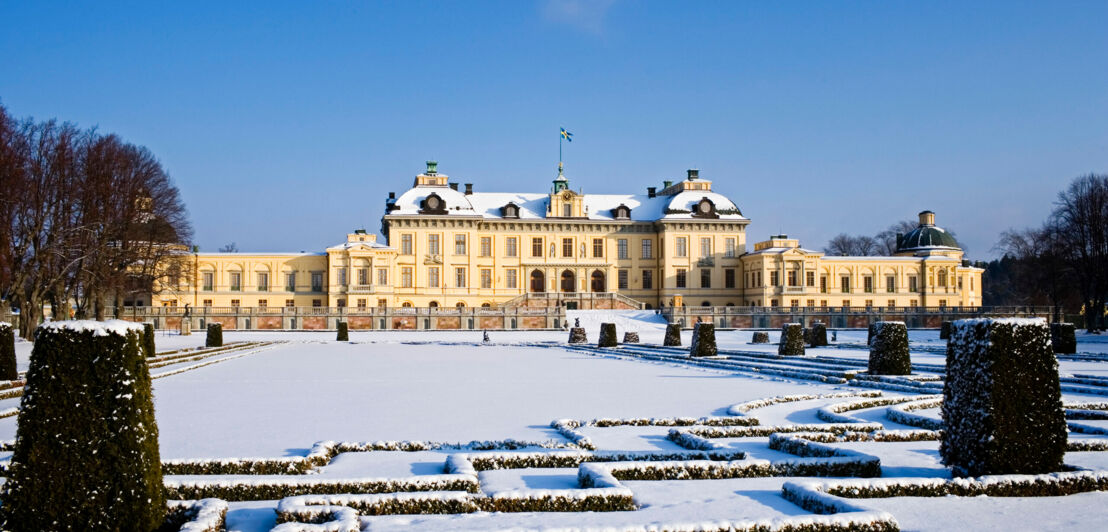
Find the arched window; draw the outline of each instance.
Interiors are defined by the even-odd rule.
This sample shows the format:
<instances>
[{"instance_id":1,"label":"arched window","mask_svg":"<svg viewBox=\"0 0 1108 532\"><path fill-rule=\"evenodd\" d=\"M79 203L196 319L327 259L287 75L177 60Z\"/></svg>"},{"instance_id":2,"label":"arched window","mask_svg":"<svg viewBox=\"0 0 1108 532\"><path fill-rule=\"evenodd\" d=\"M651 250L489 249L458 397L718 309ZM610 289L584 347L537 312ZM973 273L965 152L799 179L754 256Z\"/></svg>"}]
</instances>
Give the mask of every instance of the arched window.
<instances>
[{"instance_id":1,"label":"arched window","mask_svg":"<svg viewBox=\"0 0 1108 532\"><path fill-rule=\"evenodd\" d=\"M463 302L459 301L460 302L456 303L456 308L465 308L466 306L467 305Z\"/></svg>"},{"instance_id":2,"label":"arched window","mask_svg":"<svg viewBox=\"0 0 1108 532\"><path fill-rule=\"evenodd\" d=\"M491 308L491 304L487 302L486 303L482 303L481 307L484 308Z\"/></svg>"},{"instance_id":3,"label":"arched window","mask_svg":"<svg viewBox=\"0 0 1108 532\"><path fill-rule=\"evenodd\" d=\"M541 293L545 292L545 276L541 270L536 269L531 272L530 277L530 291L534 293Z\"/></svg>"},{"instance_id":4,"label":"arched window","mask_svg":"<svg viewBox=\"0 0 1108 532\"><path fill-rule=\"evenodd\" d=\"M701 304L702 307L708 307L712 306L710 302L708 301L702 301Z\"/></svg>"},{"instance_id":5,"label":"arched window","mask_svg":"<svg viewBox=\"0 0 1108 532\"><path fill-rule=\"evenodd\" d=\"M402 303L402 307L406 308L410 308L413 306L411 302L406 301Z\"/></svg>"},{"instance_id":6,"label":"arched window","mask_svg":"<svg viewBox=\"0 0 1108 532\"><path fill-rule=\"evenodd\" d=\"M575 283L575 276L572 271L568 270L564 270L561 274L561 291L568 293L576 292Z\"/></svg>"},{"instance_id":7,"label":"arched window","mask_svg":"<svg viewBox=\"0 0 1108 532\"><path fill-rule=\"evenodd\" d=\"M438 308L439 306L438 302L436 301L431 301L428 306L431 308Z\"/></svg>"},{"instance_id":8,"label":"arched window","mask_svg":"<svg viewBox=\"0 0 1108 532\"><path fill-rule=\"evenodd\" d=\"M606 284L605 275L601 270L595 270L591 275L591 292L606 292Z\"/></svg>"}]
</instances>

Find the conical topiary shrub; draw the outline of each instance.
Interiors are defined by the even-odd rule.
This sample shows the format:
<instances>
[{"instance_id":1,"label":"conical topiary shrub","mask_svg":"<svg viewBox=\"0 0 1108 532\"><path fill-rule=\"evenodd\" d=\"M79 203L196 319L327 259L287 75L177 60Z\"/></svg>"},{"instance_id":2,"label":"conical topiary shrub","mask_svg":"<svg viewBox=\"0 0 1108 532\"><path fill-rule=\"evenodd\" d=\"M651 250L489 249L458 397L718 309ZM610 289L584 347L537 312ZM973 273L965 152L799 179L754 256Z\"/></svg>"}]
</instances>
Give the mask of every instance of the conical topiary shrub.
<instances>
[{"instance_id":1,"label":"conical topiary shrub","mask_svg":"<svg viewBox=\"0 0 1108 532\"><path fill-rule=\"evenodd\" d=\"M752 343L757 344L769 344L769 336L767 332L753 332Z\"/></svg>"},{"instance_id":2,"label":"conical topiary shrub","mask_svg":"<svg viewBox=\"0 0 1108 532\"><path fill-rule=\"evenodd\" d=\"M778 354L784 356L794 356L803 355L805 351L801 324L797 323L788 323L783 325L781 336L779 343Z\"/></svg>"},{"instance_id":3,"label":"conical topiary shrub","mask_svg":"<svg viewBox=\"0 0 1108 532\"><path fill-rule=\"evenodd\" d=\"M1050 327L1053 349L1056 354L1072 354L1076 353L1076 343L1075 326L1071 323L1062 323L1052 323Z\"/></svg>"},{"instance_id":4,"label":"conical topiary shrub","mask_svg":"<svg viewBox=\"0 0 1108 532\"><path fill-rule=\"evenodd\" d=\"M45 324L36 331L36 338L20 409L16 441L6 484L0 494L2 529L16 532L102 530L152 531L162 526L166 510L156 424L148 367L139 347L141 325L120 321L63 321Z\"/></svg>"},{"instance_id":5,"label":"conical topiary shrub","mask_svg":"<svg viewBox=\"0 0 1108 532\"><path fill-rule=\"evenodd\" d=\"M809 345L812 347L819 347L828 345L826 326L820 322L816 322L812 324Z\"/></svg>"},{"instance_id":6,"label":"conical topiary shrub","mask_svg":"<svg viewBox=\"0 0 1108 532\"><path fill-rule=\"evenodd\" d=\"M875 323L869 323L867 330L867 346L872 345L873 339L875 332Z\"/></svg>"},{"instance_id":7,"label":"conical topiary shrub","mask_svg":"<svg viewBox=\"0 0 1108 532\"><path fill-rule=\"evenodd\" d=\"M1050 332L1044 319L1008 319L961 319L953 323L947 348L946 373L941 410L944 427L941 434L940 451L943 463L951 468L955 477L1018 474L1041 474L1061 471L1067 444L1067 425L1064 414L1057 361L1050 344Z\"/></svg>"},{"instance_id":8,"label":"conical topiary shrub","mask_svg":"<svg viewBox=\"0 0 1108 532\"><path fill-rule=\"evenodd\" d=\"M348 328L348 322L337 322L337 334L336 341L349 341Z\"/></svg>"},{"instance_id":9,"label":"conical topiary shrub","mask_svg":"<svg viewBox=\"0 0 1108 532\"><path fill-rule=\"evenodd\" d=\"M811 341L811 329L806 327L802 329L802 335L803 341L806 345L810 345Z\"/></svg>"},{"instance_id":10,"label":"conical topiary shrub","mask_svg":"<svg viewBox=\"0 0 1108 532\"><path fill-rule=\"evenodd\" d=\"M706 322L697 322L694 327L690 349L690 356L695 357L714 356L718 354L716 340L714 332L714 324Z\"/></svg>"},{"instance_id":11,"label":"conical topiary shrub","mask_svg":"<svg viewBox=\"0 0 1108 532\"><path fill-rule=\"evenodd\" d=\"M946 340L950 338L951 330L951 321L942 321L940 328L940 334L939 339Z\"/></svg>"},{"instance_id":12,"label":"conical topiary shrub","mask_svg":"<svg viewBox=\"0 0 1108 532\"><path fill-rule=\"evenodd\" d=\"M598 347L614 347L618 345L618 341L616 327L615 323L601 323L598 345Z\"/></svg>"},{"instance_id":13,"label":"conical topiary shrub","mask_svg":"<svg viewBox=\"0 0 1108 532\"><path fill-rule=\"evenodd\" d=\"M15 337L13 328L10 323L0 322L0 380L6 380L10 381L18 379L18 373L14 342Z\"/></svg>"},{"instance_id":14,"label":"conical topiary shrub","mask_svg":"<svg viewBox=\"0 0 1108 532\"><path fill-rule=\"evenodd\" d=\"M144 323L143 326L141 347L143 356L146 357L152 357L156 355L155 333L153 324L148 323Z\"/></svg>"},{"instance_id":15,"label":"conical topiary shrub","mask_svg":"<svg viewBox=\"0 0 1108 532\"><path fill-rule=\"evenodd\" d=\"M639 334L636 332L627 331L624 335L623 342L625 344L638 344L640 341Z\"/></svg>"},{"instance_id":16,"label":"conical topiary shrub","mask_svg":"<svg viewBox=\"0 0 1108 532\"><path fill-rule=\"evenodd\" d=\"M903 322L882 322L875 323L871 326L874 330L874 335L870 345L868 372L873 375L910 375L911 369L907 328Z\"/></svg>"},{"instance_id":17,"label":"conical topiary shrub","mask_svg":"<svg viewBox=\"0 0 1108 532\"><path fill-rule=\"evenodd\" d=\"M220 347L223 345L222 326L220 323L209 323L207 326L206 347Z\"/></svg>"},{"instance_id":18,"label":"conical topiary shrub","mask_svg":"<svg viewBox=\"0 0 1108 532\"><path fill-rule=\"evenodd\" d=\"M681 346L681 325L677 323L671 323L667 325L663 343L663 346Z\"/></svg>"}]
</instances>

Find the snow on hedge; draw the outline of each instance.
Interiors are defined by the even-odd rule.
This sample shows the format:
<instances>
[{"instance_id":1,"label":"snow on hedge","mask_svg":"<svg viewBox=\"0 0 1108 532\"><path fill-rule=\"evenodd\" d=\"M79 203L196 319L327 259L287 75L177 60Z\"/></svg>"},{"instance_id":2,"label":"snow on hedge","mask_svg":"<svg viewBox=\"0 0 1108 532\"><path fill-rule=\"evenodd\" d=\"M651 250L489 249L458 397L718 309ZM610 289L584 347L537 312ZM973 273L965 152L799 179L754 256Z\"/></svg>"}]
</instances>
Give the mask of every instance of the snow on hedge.
<instances>
[{"instance_id":1,"label":"snow on hedge","mask_svg":"<svg viewBox=\"0 0 1108 532\"><path fill-rule=\"evenodd\" d=\"M228 509L228 502L219 499L209 498L196 501L187 500L167 501L168 511L167 522L181 523L179 532L222 532L225 528L225 520Z\"/></svg>"},{"instance_id":2,"label":"snow on hedge","mask_svg":"<svg viewBox=\"0 0 1108 532\"><path fill-rule=\"evenodd\" d=\"M94 336L107 336L113 334L125 337L130 332L141 333L143 329L143 324L120 320L108 320L104 321L88 320L63 320L47 322L40 325L40 329L54 331L92 332Z\"/></svg>"},{"instance_id":3,"label":"snow on hedge","mask_svg":"<svg viewBox=\"0 0 1108 532\"><path fill-rule=\"evenodd\" d=\"M844 412L898 404L921 400L937 400L940 396L902 396L900 397L876 397L829 405L818 409L816 413L817 417L830 423L867 423L864 419L842 414Z\"/></svg>"}]
</instances>

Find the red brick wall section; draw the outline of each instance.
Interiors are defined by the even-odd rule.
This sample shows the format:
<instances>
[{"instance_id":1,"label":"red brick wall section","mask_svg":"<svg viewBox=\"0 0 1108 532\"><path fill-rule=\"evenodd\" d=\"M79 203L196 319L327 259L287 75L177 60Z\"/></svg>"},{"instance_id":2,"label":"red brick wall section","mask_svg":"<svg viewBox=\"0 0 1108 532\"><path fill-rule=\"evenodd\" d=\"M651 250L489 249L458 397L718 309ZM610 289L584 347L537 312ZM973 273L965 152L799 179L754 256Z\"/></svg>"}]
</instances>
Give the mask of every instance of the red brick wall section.
<instances>
[{"instance_id":1,"label":"red brick wall section","mask_svg":"<svg viewBox=\"0 0 1108 532\"><path fill-rule=\"evenodd\" d=\"M460 329L460 317L439 317L435 325L437 329L448 330Z\"/></svg>"},{"instance_id":2,"label":"red brick wall section","mask_svg":"<svg viewBox=\"0 0 1108 532\"><path fill-rule=\"evenodd\" d=\"M785 323L791 322L788 316L773 315L775 316L771 316L769 324L770 328L781 329Z\"/></svg>"},{"instance_id":3,"label":"red brick wall section","mask_svg":"<svg viewBox=\"0 0 1108 532\"><path fill-rule=\"evenodd\" d=\"M349 317L347 320L349 329L354 330L365 330L373 328L373 322L374 318L362 316L363 317Z\"/></svg>"},{"instance_id":4,"label":"red brick wall section","mask_svg":"<svg viewBox=\"0 0 1108 532\"><path fill-rule=\"evenodd\" d=\"M738 316L733 316L730 318L731 328L753 328L753 317L748 315L744 316L740 315Z\"/></svg>"},{"instance_id":5,"label":"red brick wall section","mask_svg":"<svg viewBox=\"0 0 1108 532\"><path fill-rule=\"evenodd\" d=\"M319 330L326 329L327 323L327 317L304 317L302 320L302 328L306 330Z\"/></svg>"},{"instance_id":6,"label":"red brick wall section","mask_svg":"<svg viewBox=\"0 0 1108 532\"><path fill-rule=\"evenodd\" d=\"M416 328L417 318L409 316L410 317L396 317L392 318L392 328L395 329L411 330Z\"/></svg>"},{"instance_id":7,"label":"red brick wall section","mask_svg":"<svg viewBox=\"0 0 1108 532\"><path fill-rule=\"evenodd\" d=\"M520 316L518 322L519 328L526 329L541 329L546 327L546 318L539 316Z\"/></svg>"},{"instance_id":8,"label":"red brick wall section","mask_svg":"<svg viewBox=\"0 0 1108 532\"><path fill-rule=\"evenodd\" d=\"M848 319L848 326L851 328L856 328L867 329L869 325L869 317L862 315L858 315L854 316L850 316Z\"/></svg>"},{"instance_id":9,"label":"red brick wall section","mask_svg":"<svg viewBox=\"0 0 1108 532\"><path fill-rule=\"evenodd\" d=\"M928 316L925 320L925 327L930 328L940 328L943 320L941 316Z\"/></svg>"},{"instance_id":10,"label":"red brick wall section","mask_svg":"<svg viewBox=\"0 0 1108 532\"><path fill-rule=\"evenodd\" d=\"M283 321L281 317L266 316L268 317L259 317L255 318L257 322L255 326L257 329L270 330L283 329Z\"/></svg>"},{"instance_id":11,"label":"red brick wall section","mask_svg":"<svg viewBox=\"0 0 1108 532\"><path fill-rule=\"evenodd\" d=\"M504 322L504 318L489 316L484 316L479 318L480 329L500 329L505 328Z\"/></svg>"},{"instance_id":12,"label":"red brick wall section","mask_svg":"<svg viewBox=\"0 0 1108 532\"><path fill-rule=\"evenodd\" d=\"M222 325L223 330L234 330L236 327L237 321L235 317L209 317L207 320L208 323L218 323Z\"/></svg>"},{"instance_id":13,"label":"red brick wall section","mask_svg":"<svg viewBox=\"0 0 1108 532\"><path fill-rule=\"evenodd\" d=\"M165 321L164 328L175 330L180 330L182 318L178 317L167 317Z\"/></svg>"}]
</instances>

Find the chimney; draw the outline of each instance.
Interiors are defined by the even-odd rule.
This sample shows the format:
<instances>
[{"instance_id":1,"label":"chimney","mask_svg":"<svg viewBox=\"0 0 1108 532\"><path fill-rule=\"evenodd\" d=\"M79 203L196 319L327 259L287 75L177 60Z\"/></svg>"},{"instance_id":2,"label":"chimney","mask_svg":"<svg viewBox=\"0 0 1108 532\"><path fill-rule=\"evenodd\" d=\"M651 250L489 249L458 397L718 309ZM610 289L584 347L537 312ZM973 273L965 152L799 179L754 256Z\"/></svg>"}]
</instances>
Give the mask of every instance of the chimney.
<instances>
[{"instance_id":1,"label":"chimney","mask_svg":"<svg viewBox=\"0 0 1108 532\"><path fill-rule=\"evenodd\" d=\"M664 182L663 180L663 190L669 188L672 184L673 182L669 180L665 180Z\"/></svg>"},{"instance_id":2,"label":"chimney","mask_svg":"<svg viewBox=\"0 0 1108 532\"><path fill-rule=\"evenodd\" d=\"M699 173L698 169L688 169L687 172L687 179L691 181L691 180L695 180L698 179L698 175Z\"/></svg>"},{"instance_id":3,"label":"chimney","mask_svg":"<svg viewBox=\"0 0 1108 532\"><path fill-rule=\"evenodd\" d=\"M454 182L451 182L450 184L449 182L449 186L452 190L457 191L458 189L458 183Z\"/></svg>"},{"instance_id":4,"label":"chimney","mask_svg":"<svg viewBox=\"0 0 1108 532\"><path fill-rule=\"evenodd\" d=\"M648 186L647 191L648 198L652 198L656 197L656 187L649 187Z\"/></svg>"},{"instance_id":5,"label":"chimney","mask_svg":"<svg viewBox=\"0 0 1108 532\"><path fill-rule=\"evenodd\" d=\"M931 226L935 225L935 216L933 212L928 210L926 210L919 213L919 224L922 226Z\"/></svg>"},{"instance_id":6,"label":"chimney","mask_svg":"<svg viewBox=\"0 0 1108 532\"><path fill-rule=\"evenodd\" d=\"M465 186L465 190L464 194L467 195L472 195L473 193L473 184L471 183L466 183Z\"/></svg>"},{"instance_id":7,"label":"chimney","mask_svg":"<svg viewBox=\"0 0 1108 532\"><path fill-rule=\"evenodd\" d=\"M396 192L389 192L388 197L390 199L394 199L396 198L395 193Z\"/></svg>"}]
</instances>

